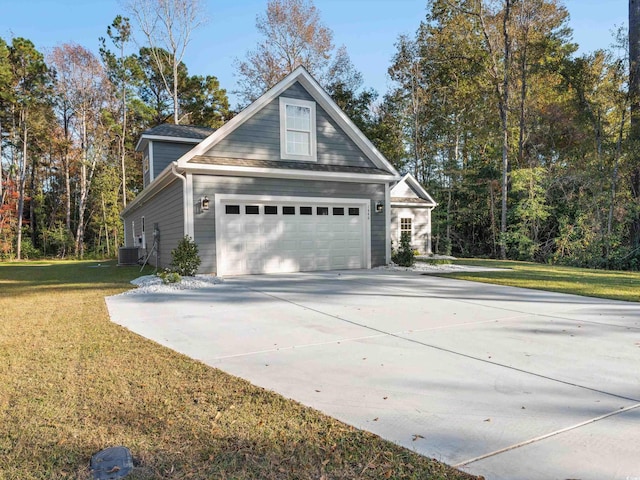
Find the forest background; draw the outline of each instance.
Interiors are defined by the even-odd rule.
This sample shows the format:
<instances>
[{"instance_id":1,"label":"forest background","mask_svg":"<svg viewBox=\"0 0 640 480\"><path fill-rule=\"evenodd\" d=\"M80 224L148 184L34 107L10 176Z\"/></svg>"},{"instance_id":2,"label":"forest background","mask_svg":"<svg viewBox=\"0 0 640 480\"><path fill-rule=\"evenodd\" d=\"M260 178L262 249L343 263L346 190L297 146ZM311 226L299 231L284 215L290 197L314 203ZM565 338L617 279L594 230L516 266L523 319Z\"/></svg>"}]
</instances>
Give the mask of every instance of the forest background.
<instances>
[{"instance_id":1,"label":"forest background","mask_svg":"<svg viewBox=\"0 0 640 480\"><path fill-rule=\"evenodd\" d=\"M256 21L257 45L233 63L238 82L231 96L240 102L231 109L227 92L213 75L191 75L183 59L193 33L208 18L198 0L133 0L123 4L122 16L105 20L99 55L76 43L61 44L44 53L29 40L18 36L0 40L0 258L113 256L122 242L123 229L118 213L141 189L141 160L133 148L142 131L164 122L218 127L298 65L304 65L387 158L402 172L412 172L440 204L434 211L434 246L437 253L528 260L593 267L637 270L640 266L640 164L637 141L640 132L637 64L640 48L637 0L629 0L629 25L613 33L610 47L579 55L569 24L568 11L561 0L431 0L425 3L425 15L415 34L398 36L389 66L387 92L377 92L366 85L344 46L335 46L331 29L323 23L320 11L309 0L270 0Z\"/></svg>"}]
</instances>

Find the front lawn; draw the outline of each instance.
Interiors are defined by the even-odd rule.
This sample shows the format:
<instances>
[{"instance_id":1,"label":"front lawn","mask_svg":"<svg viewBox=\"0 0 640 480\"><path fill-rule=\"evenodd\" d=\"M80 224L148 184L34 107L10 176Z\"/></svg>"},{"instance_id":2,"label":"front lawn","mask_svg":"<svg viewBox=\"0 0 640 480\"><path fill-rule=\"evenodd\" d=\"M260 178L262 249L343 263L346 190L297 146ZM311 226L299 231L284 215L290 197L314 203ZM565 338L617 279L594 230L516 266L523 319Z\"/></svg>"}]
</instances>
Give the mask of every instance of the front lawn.
<instances>
[{"instance_id":1,"label":"front lawn","mask_svg":"<svg viewBox=\"0 0 640 480\"><path fill-rule=\"evenodd\" d=\"M455 278L474 281L550 291L626 301L640 302L640 272L627 272L585 269L524 262L472 259L460 259L453 262L457 264L497 268L504 268L504 271L490 272L462 272L442 275Z\"/></svg>"},{"instance_id":2,"label":"front lawn","mask_svg":"<svg viewBox=\"0 0 640 480\"><path fill-rule=\"evenodd\" d=\"M129 280L140 275L138 267L117 267L111 262L30 262L26 263L0 263L0 479L89 479L88 463L92 454L109 446L124 445L131 449L137 466L127 479L391 479L469 479L473 477L343 424L320 413L169 350L109 322L104 297L130 289Z\"/></svg>"}]
</instances>

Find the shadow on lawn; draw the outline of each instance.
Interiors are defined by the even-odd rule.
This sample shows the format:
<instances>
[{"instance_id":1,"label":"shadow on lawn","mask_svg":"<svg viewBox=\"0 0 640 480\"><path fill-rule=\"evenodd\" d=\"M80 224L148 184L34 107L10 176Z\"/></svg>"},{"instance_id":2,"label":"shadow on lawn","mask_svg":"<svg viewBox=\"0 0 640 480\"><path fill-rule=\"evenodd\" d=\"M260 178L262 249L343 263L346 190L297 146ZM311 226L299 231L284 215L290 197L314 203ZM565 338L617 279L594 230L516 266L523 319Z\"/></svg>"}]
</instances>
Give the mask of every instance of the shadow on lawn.
<instances>
[{"instance_id":1,"label":"shadow on lawn","mask_svg":"<svg viewBox=\"0 0 640 480\"><path fill-rule=\"evenodd\" d=\"M107 261L46 261L11 263L0 263L0 288L4 294L14 296L22 296L45 291L52 294L73 291L100 289L106 289L123 290L131 287L129 281L142 275L151 273L152 269L147 266L141 274L139 266L118 266L115 260Z\"/></svg>"}]
</instances>

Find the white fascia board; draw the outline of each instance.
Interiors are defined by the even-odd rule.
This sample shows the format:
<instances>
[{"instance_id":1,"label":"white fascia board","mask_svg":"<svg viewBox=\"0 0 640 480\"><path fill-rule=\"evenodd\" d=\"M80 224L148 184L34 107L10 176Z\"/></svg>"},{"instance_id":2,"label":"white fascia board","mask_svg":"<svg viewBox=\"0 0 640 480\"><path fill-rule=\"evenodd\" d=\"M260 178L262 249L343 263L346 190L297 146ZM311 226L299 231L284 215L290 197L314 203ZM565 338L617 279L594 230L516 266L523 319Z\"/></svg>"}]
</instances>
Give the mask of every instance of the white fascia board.
<instances>
[{"instance_id":1,"label":"white fascia board","mask_svg":"<svg viewBox=\"0 0 640 480\"><path fill-rule=\"evenodd\" d=\"M135 150L140 151L140 147L144 148L144 143L151 141L159 141L179 143L191 143L196 144L201 142L205 139L199 139L187 137L164 136L154 135L147 135L143 134L140 138L136 145Z\"/></svg>"},{"instance_id":2,"label":"white fascia board","mask_svg":"<svg viewBox=\"0 0 640 480\"><path fill-rule=\"evenodd\" d=\"M393 207L414 208L423 208L432 210L435 206L433 204L423 203L411 203L395 202L391 202L391 206Z\"/></svg>"},{"instance_id":3,"label":"white fascia board","mask_svg":"<svg viewBox=\"0 0 640 480\"><path fill-rule=\"evenodd\" d=\"M407 178L407 182L417 190L419 195L421 194L421 196L430 202L436 207L437 203L417 180L410 173L405 176Z\"/></svg>"},{"instance_id":4,"label":"white fascia board","mask_svg":"<svg viewBox=\"0 0 640 480\"><path fill-rule=\"evenodd\" d=\"M271 178L284 178L306 180L323 180L356 183L390 183L398 178L391 175L379 175L355 173L312 171L307 171L287 169L269 168L261 168L242 166L219 165L189 164L185 169L191 173L215 175L238 176L266 177Z\"/></svg>"},{"instance_id":5,"label":"white fascia board","mask_svg":"<svg viewBox=\"0 0 640 480\"><path fill-rule=\"evenodd\" d=\"M379 168L387 170L391 173L399 176L398 172L392 165L361 131L346 114L342 111L328 94L317 82L303 67L299 67L300 71L299 76L295 79L305 86L308 92L323 108L342 128L345 133L352 139L375 165ZM292 75L296 73L298 69L292 73Z\"/></svg>"},{"instance_id":6,"label":"white fascia board","mask_svg":"<svg viewBox=\"0 0 640 480\"><path fill-rule=\"evenodd\" d=\"M296 71L286 77L243 110L191 150L177 160L178 167L185 167L188 161L195 156L203 154L253 116L256 112L260 110L293 84L297 80Z\"/></svg>"},{"instance_id":7,"label":"white fascia board","mask_svg":"<svg viewBox=\"0 0 640 480\"><path fill-rule=\"evenodd\" d=\"M406 173L400 180L391 190L391 197L395 189L404 183L414 190L415 193L420 197L428 201L429 205L434 207L438 205L437 203L424 188L415 178L411 173Z\"/></svg>"},{"instance_id":8,"label":"white fascia board","mask_svg":"<svg viewBox=\"0 0 640 480\"><path fill-rule=\"evenodd\" d=\"M192 157L202 155L212 147L236 129L261 109L277 97L297 81L301 83L312 97L321 105L330 117L340 125L345 133L355 142L377 167L386 170L399 179L400 175L391 164L364 135L358 128L335 103L331 98L301 65L233 118L192 149L177 160L179 168L183 168Z\"/></svg>"},{"instance_id":9,"label":"white fascia board","mask_svg":"<svg viewBox=\"0 0 640 480\"><path fill-rule=\"evenodd\" d=\"M127 205L120 213L120 217L123 218L123 216L136 208L141 204L146 203L147 200L151 198L167 185L171 183L175 178L171 173L171 168L172 164L169 164L159 175L130 202Z\"/></svg>"}]
</instances>

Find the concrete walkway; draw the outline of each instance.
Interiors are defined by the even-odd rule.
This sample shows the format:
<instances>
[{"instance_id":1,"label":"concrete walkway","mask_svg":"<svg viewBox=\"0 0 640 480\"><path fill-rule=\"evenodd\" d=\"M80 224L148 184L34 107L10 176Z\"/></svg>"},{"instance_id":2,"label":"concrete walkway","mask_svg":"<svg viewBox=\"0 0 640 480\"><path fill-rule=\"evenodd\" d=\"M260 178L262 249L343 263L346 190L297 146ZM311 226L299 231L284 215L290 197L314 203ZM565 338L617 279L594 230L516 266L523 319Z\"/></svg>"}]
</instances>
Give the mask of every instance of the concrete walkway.
<instances>
[{"instance_id":1,"label":"concrete walkway","mask_svg":"<svg viewBox=\"0 0 640 480\"><path fill-rule=\"evenodd\" d=\"M375 270L301 274L236 277L210 288L165 294L125 295L107 298L111 320L161 344L322 411L342 421L469 472L491 479L523 479L640 480L640 305L453 280L415 274Z\"/></svg>"}]
</instances>

